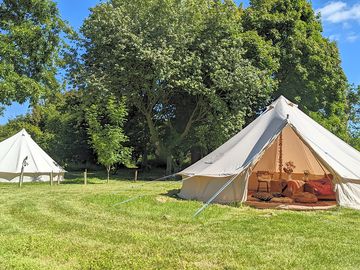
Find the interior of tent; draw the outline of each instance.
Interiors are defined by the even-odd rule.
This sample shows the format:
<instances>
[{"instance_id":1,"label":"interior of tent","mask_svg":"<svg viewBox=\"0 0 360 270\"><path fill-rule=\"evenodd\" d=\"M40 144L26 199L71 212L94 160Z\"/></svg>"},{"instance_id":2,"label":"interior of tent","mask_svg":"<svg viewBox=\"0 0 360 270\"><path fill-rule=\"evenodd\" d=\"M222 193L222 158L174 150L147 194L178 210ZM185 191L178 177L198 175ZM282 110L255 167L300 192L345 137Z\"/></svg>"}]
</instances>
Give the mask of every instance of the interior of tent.
<instances>
[{"instance_id":1,"label":"interior of tent","mask_svg":"<svg viewBox=\"0 0 360 270\"><path fill-rule=\"evenodd\" d=\"M254 167L249 178L248 185L248 197L250 201L259 200L264 201L268 200L272 202L287 203L297 202L298 203L316 203L321 201L336 202L336 196L333 190L333 177L329 170L327 170L325 165L315 156L309 148L290 126L287 126L270 146L266 149L261 157ZM260 198L265 195L262 193L269 193L276 198ZM289 173L285 172L289 164L293 172Z\"/></svg>"}]
</instances>

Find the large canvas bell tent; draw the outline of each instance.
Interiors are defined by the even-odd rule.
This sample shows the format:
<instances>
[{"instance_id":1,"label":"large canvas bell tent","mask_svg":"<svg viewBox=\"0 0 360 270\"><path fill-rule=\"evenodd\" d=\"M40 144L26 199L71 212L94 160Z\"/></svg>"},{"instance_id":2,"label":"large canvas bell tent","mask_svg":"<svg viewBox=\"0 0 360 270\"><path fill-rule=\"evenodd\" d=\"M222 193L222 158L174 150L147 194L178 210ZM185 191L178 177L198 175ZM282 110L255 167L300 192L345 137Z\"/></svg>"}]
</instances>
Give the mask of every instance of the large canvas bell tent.
<instances>
[{"instance_id":1,"label":"large canvas bell tent","mask_svg":"<svg viewBox=\"0 0 360 270\"><path fill-rule=\"evenodd\" d=\"M256 171L267 170L275 173L280 179L284 162L292 160L296 166L294 173L303 174L306 169L312 175L333 174L332 181L338 205L360 209L360 153L317 123L300 110L297 105L282 96L275 101L255 120L240 132L210 154L179 173L184 179L179 195L186 199L192 199L210 202L243 202L247 200L248 192L256 186Z\"/></svg>"},{"instance_id":2,"label":"large canvas bell tent","mask_svg":"<svg viewBox=\"0 0 360 270\"><path fill-rule=\"evenodd\" d=\"M49 181L51 173L55 180L62 180L65 170L54 161L45 151L40 148L27 132L24 128L18 133L0 143L0 182L19 182L19 179L23 171L23 182L44 181Z\"/></svg>"}]
</instances>

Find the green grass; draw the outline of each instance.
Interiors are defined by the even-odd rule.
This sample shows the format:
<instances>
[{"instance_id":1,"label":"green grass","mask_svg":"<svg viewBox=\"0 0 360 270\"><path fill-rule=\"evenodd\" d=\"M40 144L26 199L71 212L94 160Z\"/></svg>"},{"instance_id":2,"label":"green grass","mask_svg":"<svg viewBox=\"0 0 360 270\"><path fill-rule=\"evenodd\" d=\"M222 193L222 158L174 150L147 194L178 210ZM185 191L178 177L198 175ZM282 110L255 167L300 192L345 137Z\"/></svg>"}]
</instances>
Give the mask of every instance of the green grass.
<instances>
[{"instance_id":1,"label":"green grass","mask_svg":"<svg viewBox=\"0 0 360 270\"><path fill-rule=\"evenodd\" d=\"M180 200L165 194L169 191L180 188L180 182L154 182L143 186L144 182L112 181L108 184L92 177L88 186L69 183L51 187L47 184L25 184L21 190L15 185L0 185L0 269L359 269L360 261L360 212L347 209L337 209L329 211L307 212L297 212L274 210L258 210L243 206L236 207L232 206L212 205L196 219L192 218L195 211L202 205L198 202ZM138 199L119 206L115 204L136 195L146 195Z\"/></svg>"}]
</instances>

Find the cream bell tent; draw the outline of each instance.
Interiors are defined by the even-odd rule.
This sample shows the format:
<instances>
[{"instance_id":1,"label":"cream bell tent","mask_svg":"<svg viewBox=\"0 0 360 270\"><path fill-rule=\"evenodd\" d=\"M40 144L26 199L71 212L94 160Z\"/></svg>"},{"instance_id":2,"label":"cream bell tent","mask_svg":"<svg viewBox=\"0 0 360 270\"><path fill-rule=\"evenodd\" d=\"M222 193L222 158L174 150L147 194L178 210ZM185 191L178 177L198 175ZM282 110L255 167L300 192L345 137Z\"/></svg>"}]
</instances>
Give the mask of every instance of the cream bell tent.
<instances>
[{"instance_id":1,"label":"cream bell tent","mask_svg":"<svg viewBox=\"0 0 360 270\"><path fill-rule=\"evenodd\" d=\"M283 162L292 160L296 166L294 174L304 175L304 171L308 170L314 177L330 173L334 176L332 181L338 205L360 209L360 153L317 123L300 110L297 105L282 96L275 101L254 121L224 144L205 157L179 173L183 178L183 183L179 196L183 198L212 202L246 202L249 190L253 190L256 185L255 171L265 170L273 172L276 178L281 178Z\"/></svg>"},{"instance_id":2,"label":"cream bell tent","mask_svg":"<svg viewBox=\"0 0 360 270\"><path fill-rule=\"evenodd\" d=\"M38 146L24 128L18 133L0 143L0 182L18 182L23 170L23 182L42 181L49 181L51 173L54 180L62 180L64 175L65 170L61 167L44 151Z\"/></svg>"}]
</instances>

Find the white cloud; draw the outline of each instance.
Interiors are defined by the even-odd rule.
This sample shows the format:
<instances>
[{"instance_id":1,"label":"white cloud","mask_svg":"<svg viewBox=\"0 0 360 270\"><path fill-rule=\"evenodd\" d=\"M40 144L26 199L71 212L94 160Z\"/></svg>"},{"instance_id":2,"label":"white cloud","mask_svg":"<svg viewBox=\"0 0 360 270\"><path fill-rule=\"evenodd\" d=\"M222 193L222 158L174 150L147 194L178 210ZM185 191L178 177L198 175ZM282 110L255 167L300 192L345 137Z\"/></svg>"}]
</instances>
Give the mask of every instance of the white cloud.
<instances>
[{"instance_id":1,"label":"white cloud","mask_svg":"<svg viewBox=\"0 0 360 270\"><path fill-rule=\"evenodd\" d=\"M336 1L338 2L332 2L328 4L322 8L318 9L317 12L320 12L323 20L326 21L333 23L343 23L347 21L354 20L356 20L360 22L360 3L358 3L350 7L344 2L340 1Z\"/></svg>"},{"instance_id":2,"label":"white cloud","mask_svg":"<svg viewBox=\"0 0 360 270\"><path fill-rule=\"evenodd\" d=\"M347 4L343 2L332 2L321 8L316 11L319 12L320 12L323 17L326 17L342 10L345 8L346 8Z\"/></svg>"},{"instance_id":3,"label":"white cloud","mask_svg":"<svg viewBox=\"0 0 360 270\"><path fill-rule=\"evenodd\" d=\"M354 42L360 38L360 36L356 34L352 33L353 34L349 34L346 38L347 41L350 42Z\"/></svg>"}]
</instances>

